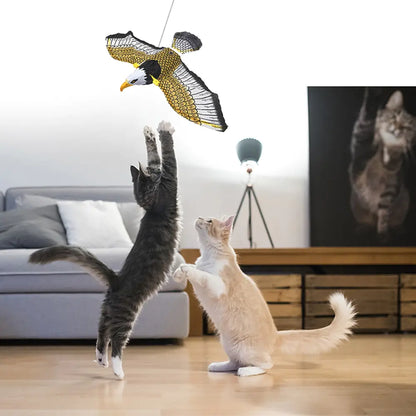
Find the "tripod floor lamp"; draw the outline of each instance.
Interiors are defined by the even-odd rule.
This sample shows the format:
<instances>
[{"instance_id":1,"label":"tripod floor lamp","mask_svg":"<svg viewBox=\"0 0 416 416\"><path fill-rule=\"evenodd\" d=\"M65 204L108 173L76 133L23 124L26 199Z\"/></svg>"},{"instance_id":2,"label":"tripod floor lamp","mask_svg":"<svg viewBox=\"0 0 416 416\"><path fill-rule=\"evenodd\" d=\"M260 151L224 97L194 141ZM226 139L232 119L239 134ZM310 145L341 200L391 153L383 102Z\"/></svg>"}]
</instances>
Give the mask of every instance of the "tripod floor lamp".
<instances>
[{"instance_id":1,"label":"tripod floor lamp","mask_svg":"<svg viewBox=\"0 0 416 416\"><path fill-rule=\"evenodd\" d=\"M272 248L275 248L268 228L253 186L252 179L253 166L257 163L260 158L262 150L262 144L257 140L253 138L247 138L240 141L237 145L237 154L242 165L247 166L248 181L236 213L233 224L234 227L246 196L248 197L248 237L251 249L253 247L252 218L252 198L255 202L260 215Z\"/></svg>"}]
</instances>

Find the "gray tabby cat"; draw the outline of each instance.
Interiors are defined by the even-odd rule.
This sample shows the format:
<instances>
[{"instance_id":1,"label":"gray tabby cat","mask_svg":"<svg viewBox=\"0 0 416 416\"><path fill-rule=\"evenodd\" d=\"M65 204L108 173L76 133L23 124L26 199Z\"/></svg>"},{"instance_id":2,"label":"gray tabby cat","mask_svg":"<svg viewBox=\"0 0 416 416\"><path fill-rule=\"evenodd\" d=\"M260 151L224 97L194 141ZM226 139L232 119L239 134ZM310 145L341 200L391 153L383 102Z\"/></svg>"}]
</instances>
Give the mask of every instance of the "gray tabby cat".
<instances>
[{"instance_id":1,"label":"gray tabby cat","mask_svg":"<svg viewBox=\"0 0 416 416\"><path fill-rule=\"evenodd\" d=\"M409 193L404 183L404 160L416 141L416 118L405 111L402 92L397 90L390 97L384 109L377 109L377 91L366 90L364 100L357 120L354 126L351 147L352 159L349 169L350 180L352 189L350 202L353 215L358 223L375 227L380 238L385 241L393 228L402 224L406 217L409 207Z\"/></svg>"},{"instance_id":2,"label":"gray tabby cat","mask_svg":"<svg viewBox=\"0 0 416 416\"><path fill-rule=\"evenodd\" d=\"M161 165L154 134L149 127L144 128L148 158L148 167L144 170L140 164L138 169L131 165L131 172L134 185L134 193L137 203L146 210L135 242L118 275L89 252L79 247L63 246L56 246L39 250L31 255L29 262L43 264L59 260L64 260L77 263L108 286L108 290L103 301L96 347L97 362L104 367L108 366L107 352L110 341L112 348L112 365L115 375L122 380L124 376L122 365L122 350L128 341L133 325L145 301L155 294L165 281L174 257L176 248L179 228L179 220L177 200L177 169L172 136L174 130L170 123L161 122L158 127L162 156Z\"/></svg>"}]
</instances>

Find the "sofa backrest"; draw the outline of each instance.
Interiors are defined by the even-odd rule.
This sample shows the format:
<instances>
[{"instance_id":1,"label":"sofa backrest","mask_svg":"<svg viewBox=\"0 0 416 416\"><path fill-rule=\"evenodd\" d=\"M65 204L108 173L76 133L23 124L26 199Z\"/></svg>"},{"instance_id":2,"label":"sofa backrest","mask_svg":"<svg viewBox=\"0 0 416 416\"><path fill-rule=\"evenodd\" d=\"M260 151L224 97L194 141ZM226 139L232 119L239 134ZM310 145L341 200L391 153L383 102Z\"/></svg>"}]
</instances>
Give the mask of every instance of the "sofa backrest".
<instances>
[{"instance_id":1,"label":"sofa backrest","mask_svg":"<svg viewBox=\"0 0 416 416\"><path fill-rule=\"evenodd\" d=\"M73 200L84 200L88 199L121 202L134 202L133 190L133 186L62 186L60 187L21 187L9 188L6 192L5 197L4 210L8 210L16 208L16 198L26 194L39 195L51 198ZM3 207L2 197L0 197L0 207Z\"/></svg>"}]
</instances>

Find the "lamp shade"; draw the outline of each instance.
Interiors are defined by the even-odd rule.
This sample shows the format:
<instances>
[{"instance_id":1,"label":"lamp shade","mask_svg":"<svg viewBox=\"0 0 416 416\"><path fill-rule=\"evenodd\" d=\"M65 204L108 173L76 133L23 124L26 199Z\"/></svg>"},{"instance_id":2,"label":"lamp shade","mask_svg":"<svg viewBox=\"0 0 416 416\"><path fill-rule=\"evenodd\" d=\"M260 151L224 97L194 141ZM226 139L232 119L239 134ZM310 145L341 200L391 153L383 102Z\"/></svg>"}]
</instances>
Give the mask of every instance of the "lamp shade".
<instances>
[{"instance_id":1,"label":"lamp shade","mask_svg":"<svg viewBox=\"0 0 416 416\"><path fill-rule=\"evenodd\" d=\"M253 161L257 163L260 158L262 150L262 146L261 142L253 138L247 138L240 141L237 145L237 154L240 161L242 163L249 161Z\"/></svg>"}]
</instances>

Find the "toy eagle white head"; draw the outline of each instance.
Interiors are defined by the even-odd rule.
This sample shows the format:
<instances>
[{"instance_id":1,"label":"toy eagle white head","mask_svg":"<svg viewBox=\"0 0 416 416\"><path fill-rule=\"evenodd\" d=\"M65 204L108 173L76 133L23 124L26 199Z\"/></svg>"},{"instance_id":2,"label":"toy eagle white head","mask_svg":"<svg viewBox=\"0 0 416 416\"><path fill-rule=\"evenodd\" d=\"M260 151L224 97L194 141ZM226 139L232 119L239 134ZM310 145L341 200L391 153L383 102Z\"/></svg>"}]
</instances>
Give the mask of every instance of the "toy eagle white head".
<instances>
[{"instance_id":1,"label":"toy eagle white head","mask_svg":"<svg viewBox=\"0 0 416 416\"><path fill-rule=\"evenodd\" d=\"M157 80L161 73L161 68L159 64L156 60L147 60L135 69L134 72L127 76L126 81L120 86L120 91L123 91L124 89L133 85L146 85L154 83L157 85L159 80Z\"/></svg>"}]
</instances>

